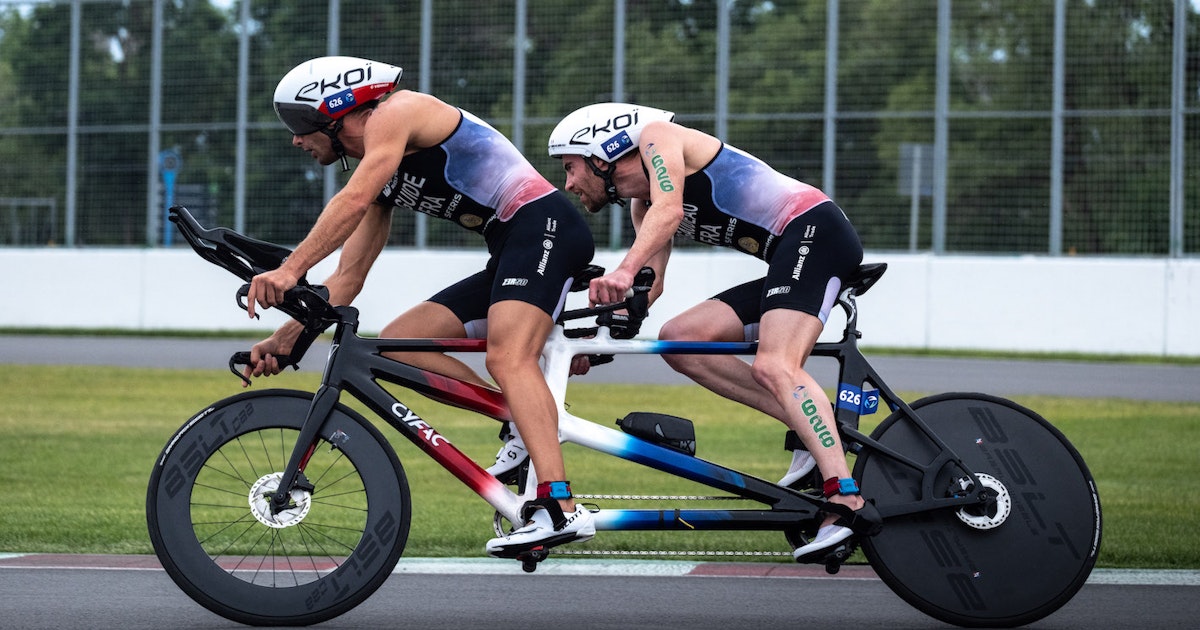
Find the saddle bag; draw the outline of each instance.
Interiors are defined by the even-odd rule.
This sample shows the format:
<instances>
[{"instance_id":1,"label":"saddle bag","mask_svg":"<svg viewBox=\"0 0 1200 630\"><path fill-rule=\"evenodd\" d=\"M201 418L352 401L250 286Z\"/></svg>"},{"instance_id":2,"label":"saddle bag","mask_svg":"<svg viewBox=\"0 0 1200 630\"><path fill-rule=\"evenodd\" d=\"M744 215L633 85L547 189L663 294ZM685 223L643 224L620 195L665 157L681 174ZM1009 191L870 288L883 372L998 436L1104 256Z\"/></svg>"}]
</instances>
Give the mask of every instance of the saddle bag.
<instances>
[{"instance_id":1,"label":"saddle bag","mask_svg":"<svg viewBox=\"0 0 1200 630\"><path fill-rule=\"evenodd\" d=\"M649 412L633 412L615 422L625 433L644 440L685 454L694 456L696 452L696 443L693 423L687 419L664 414Z\"/></svg>"}]
</instances>

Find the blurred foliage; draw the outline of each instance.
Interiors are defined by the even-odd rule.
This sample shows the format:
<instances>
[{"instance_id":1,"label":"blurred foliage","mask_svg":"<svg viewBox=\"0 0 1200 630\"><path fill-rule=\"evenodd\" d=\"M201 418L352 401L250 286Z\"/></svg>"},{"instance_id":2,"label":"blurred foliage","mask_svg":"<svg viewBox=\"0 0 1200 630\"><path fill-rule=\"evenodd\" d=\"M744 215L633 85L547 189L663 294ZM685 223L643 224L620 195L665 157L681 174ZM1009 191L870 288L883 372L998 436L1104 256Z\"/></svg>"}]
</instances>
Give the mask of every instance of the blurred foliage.
<instances>
[{"instance_id":1,"label":"blurred foliage","mask_svg":"<svg viewBox=\"0 0 1200 630\"><path fill-rule=\"evenodd\" d=\"M714 133L717 124L719 27L718 6L730 7L726 139L792 176L829 189L856 224L869 250L908 249L911 199L900 184L909 166L899 157L903 143L933 145L938 0L838 2L836 179L825 182L827 1L792 0L719 3L714 0L625 0L623 99L674 110L682 122ZM183 155L179 194L205 218L230 225L234 206L236 118L239 104L248 106L247 232L261 238L292 244L302 238L323 206L324 174L307 156L290 147L269 103L277 79L301 60L330 53L328 0L253 1L248 25L239 23L240 3L174 0L163 4L160 144ZM1170 114L1174 6L1172 0L1066 1L1063 172L1064 252L1163 255L1169 250ZM523 138L522 149L553 183L562 184L556 163L545 155L545 137L556 120L578 106L614 98L614 2L569 3L529 0L526 25L524 82L515 82L516 1L439 0L433 4L430 77L421 76L421 2L345 0L338 4L337 51L403 65L405 88L417 89L425 77L432 94L483 117L506 133ZM1047 252L1049 246L1054 3L995 0L956 0L952 5L946 248L966 252ZM154 3L148 0L82 2L77 183L78 245L141 245L147 243L147 149L151 130ZM0 173L5 197L52 198L65 205L71 4L46 2L0 7L0 98ZM1200 162L1199 47L1190 44L1184 72L1188 84L1185 165ZM481 247L479 238L446 222L429 221L429 244L445 247ZM1185 252L1200 250L1200 204L1190 203L1185 214ZM920 197L916 237L921 250L930 246L930 198ZM394 221L394 245L412 245L415 215L401 212ZM239 34L249 29L249 86L238 86ZM1186 37L1196 43L1200 17L1189 4ZM1185 200L1200 197L1200 177L1185 178ZM602 242L612 214L589 217ZM514 122L514 97L524 100L524 119Z\"/></svg>"}]
</instances>

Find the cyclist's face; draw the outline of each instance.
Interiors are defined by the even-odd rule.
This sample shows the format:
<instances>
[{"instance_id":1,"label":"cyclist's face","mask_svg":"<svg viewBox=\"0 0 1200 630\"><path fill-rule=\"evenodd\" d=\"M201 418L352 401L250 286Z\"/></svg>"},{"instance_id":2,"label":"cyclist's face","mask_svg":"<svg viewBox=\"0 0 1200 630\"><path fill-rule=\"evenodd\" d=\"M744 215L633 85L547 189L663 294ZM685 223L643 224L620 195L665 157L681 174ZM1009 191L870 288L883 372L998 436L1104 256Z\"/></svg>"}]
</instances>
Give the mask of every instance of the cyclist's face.
<instances>
[{"instance_id":1,"label":"cyclist's face","mask_svg":"<svg viewBox=\"0 0 1200 630\"><path fill-rule=\"evenodd\" d=\"M590 212L597 212L609 203L605 192L603 180L592 172L591 168L586 164L583 157L576 155L566 155L561 158L565 176L565 188L568 192L578 195L582 204Z\"/></svg>"},{"instance_id":2,"label":"cyclist's face","mask_svg":"<svg viewBox=\"0 0 1200 630\"><path fill-rule=\"evenodd\" d=\"M292 140L292 144L308 153L322 165L328 165L338 160L338 157L332 148L331 140L325 133L318 131L302 135L293 135Z\"/></svg>"}]
</instances>

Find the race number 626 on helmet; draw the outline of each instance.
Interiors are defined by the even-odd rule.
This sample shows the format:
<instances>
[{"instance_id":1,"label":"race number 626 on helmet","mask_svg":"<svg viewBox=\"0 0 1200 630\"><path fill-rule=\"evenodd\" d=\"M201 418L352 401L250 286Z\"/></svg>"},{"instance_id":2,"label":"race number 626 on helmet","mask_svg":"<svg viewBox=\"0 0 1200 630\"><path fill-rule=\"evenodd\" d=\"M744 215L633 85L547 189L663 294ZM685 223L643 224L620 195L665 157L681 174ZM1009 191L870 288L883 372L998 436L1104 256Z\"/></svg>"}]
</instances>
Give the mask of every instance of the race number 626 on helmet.
<instances>
[{"instance_id":1,"label":"race number 626 on helmet","mask_svg":"<svg viewBox=\"0 0 1200 630\"><path fill-rule=\"evenodd\" d=\"M343 56L328 56L313 59L297 65L281 79L274 92L274 108L279 118L293 135L305 135L320 131L330 136L334 149L342 159L344 170L347 166L342 145L338 137L343 117L358 108L377 104L378 100L396 88L402 73L401 67L360 58Z\"/></svg>"}]
</instances>

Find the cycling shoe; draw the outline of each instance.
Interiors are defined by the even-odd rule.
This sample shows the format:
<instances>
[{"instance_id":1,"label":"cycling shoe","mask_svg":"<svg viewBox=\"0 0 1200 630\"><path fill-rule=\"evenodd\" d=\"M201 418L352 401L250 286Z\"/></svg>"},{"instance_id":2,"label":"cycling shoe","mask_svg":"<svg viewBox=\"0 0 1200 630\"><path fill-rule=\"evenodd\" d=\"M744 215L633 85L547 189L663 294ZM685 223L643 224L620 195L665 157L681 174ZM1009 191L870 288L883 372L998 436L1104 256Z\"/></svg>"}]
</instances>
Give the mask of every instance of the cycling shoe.
<instances>
[{"instance_id":1,"label":"cycling shoe","mask_svg":"<svg viewBox=\"0 0 1200 630\"><path fill-rule=\"evenodd\" d=\"M552 508L547 504L539 505L525 525L505 536L491 539L486 543L485 550L489 556L501 558L514 558L521 554L532 550L546 548L572 542L581 542L591 539L595 533L594 519L591 513L581 505L577 505L573 512L564 514L555 501ZM555 510L559 514L550 514Z\"/></svg>"},{"instance_id":2,"label":"cycling shoe","mask_svg":"<svg viewBox=\"0 0 1200 630\"><path fill-rule=\"evenodd\" d=\"M802 481L815 469L816 465L815 458L806 450L800 449L792 450L792 461L786 474L782 477L778 483L779 486L789 487L798 482Z\"/></svg>"},{"instance_id":3,"label":"cycling shoe","mask_svg":"<svg viewBox=\"0 0 1200 630\"><path fill-rule=\"evenodd\" d=\"M842 504L828 503L821 510L838 515L838 519L832 523L819 528L817 534L811 542L794 550L793 557L798 562L820 562L828 551L855 534L866 536L875 536L882 528L882 518L872 502L868 501L856 511Z\"/></svg>"},{"instance_id":4,"label":"cycling shoe","mask_svg":"<svg viewBox=\"0 0 1200 630\"><path fill-rule=\"evenodd\" d=\"M495 463L486 469L488 473L500 480L505 481L507 477L511 477L515 472L529 457L525 444L519 435L512 426L504 444L496 455Z\"/></svg>"},{"instance_id":5,"label":"cycling shoe","mask_svg":"<svg viewBox=\"0 0 1200 630\"><path fill-rule=\"evenodd\" d=\"M796 562L818 562L822 560L826 552L853 535L853 530L848 527L832 524L819 528L817 535L811 542L794 550L793 555Z\"/></svg>"}]
</instances>

